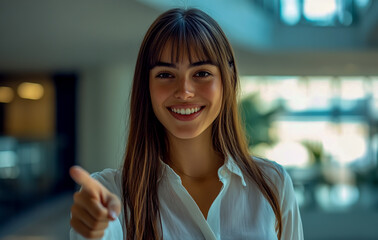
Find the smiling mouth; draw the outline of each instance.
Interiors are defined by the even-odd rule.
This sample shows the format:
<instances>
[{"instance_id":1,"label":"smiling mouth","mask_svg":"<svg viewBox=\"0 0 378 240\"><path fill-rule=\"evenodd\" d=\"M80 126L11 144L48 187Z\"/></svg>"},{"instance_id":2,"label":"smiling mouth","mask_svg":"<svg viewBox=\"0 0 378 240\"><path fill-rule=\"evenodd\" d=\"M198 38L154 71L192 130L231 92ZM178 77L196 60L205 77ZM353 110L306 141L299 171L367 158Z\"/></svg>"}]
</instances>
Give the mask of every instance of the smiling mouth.
<instances>
[{"instance_id":1,"label":"smiling mouth","mask_svg":"<svg viewBox=\"0 0 378 240\"><path fill-rule=\"evenodd\" d=\"M200 107L184 108L179 108L171 107L167 108L172 112L173 112L177 114L184 115L189 115L194 114L198 112L204 108L204 106Z\"/></svg>"}]
</instances>

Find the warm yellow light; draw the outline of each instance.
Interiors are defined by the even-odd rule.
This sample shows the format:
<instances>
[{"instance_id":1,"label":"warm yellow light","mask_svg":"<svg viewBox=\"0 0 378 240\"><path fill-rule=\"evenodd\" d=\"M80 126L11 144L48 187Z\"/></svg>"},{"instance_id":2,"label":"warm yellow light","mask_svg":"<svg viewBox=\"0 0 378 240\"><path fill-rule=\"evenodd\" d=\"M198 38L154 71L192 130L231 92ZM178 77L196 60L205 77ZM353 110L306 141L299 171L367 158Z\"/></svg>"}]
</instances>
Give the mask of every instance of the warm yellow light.
<instances>
[{"instance_id":1,"label":"warm yellow light","mask_svg":"<svg viewBox=\"0 0 378 240\"><path fill-rule=\"evenodd\" d=\"M3 103L9 103L13 100L14 96L14 93L12 88L8 87L0 87L0 102Z\"/></svg>"},{"instance_id":2,"label":"warm yellow light","mask_svg":"<svg viewBox=\"0 0 378 240\"><path fill-rule=\"evenodd\" d=\"M37 83L23 82L25 83L20 84L17 91L19 96L22 98L26 99L37 100L43 97L44 93L44 89L42 85Z\"/></svg>"}]
</instances>

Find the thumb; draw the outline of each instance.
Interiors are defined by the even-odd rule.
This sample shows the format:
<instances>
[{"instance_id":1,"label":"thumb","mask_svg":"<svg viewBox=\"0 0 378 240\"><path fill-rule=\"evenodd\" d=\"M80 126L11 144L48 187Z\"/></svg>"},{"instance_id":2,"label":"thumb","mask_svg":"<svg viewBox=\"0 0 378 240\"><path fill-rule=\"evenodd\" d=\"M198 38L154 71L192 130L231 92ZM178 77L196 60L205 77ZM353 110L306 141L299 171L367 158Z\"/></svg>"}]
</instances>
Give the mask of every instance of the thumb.
<instances>
[{"instance_id":1,"label":"thumb","mask_svg":"<svg viewBox=\"0 0 378 240\"><path fill-rule=\"evenodd\" d=\"M114 220L117 218L121 211L121 203L119 197L114 194L109 192L107 193L104 199L104 205L108 210L108 215L109 219Z\"/></svg>"}]
</instances>

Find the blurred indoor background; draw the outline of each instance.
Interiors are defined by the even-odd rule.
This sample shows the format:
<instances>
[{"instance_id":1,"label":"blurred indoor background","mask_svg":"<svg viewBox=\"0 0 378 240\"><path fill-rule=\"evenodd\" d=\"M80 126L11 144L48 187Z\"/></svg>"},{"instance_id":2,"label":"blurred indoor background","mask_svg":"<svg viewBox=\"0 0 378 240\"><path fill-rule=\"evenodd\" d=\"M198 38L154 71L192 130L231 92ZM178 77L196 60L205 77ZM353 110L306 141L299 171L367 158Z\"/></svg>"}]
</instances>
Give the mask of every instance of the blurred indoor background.
<instances>
[{"instance_id":1,"label":"blurred indoor background","mask_svg":"<svg viewBox=\"0 0 378 240\"><path fill-rule=\"evenodd\" d=\"M61 1L39 0L0 0L0 240L68 240L69 216L72 194L75 187L68 174L69 167L77 163L91 172L120 166L125 146L129 94L138 48L148 27L161 12L172 7L198 7L213 16L224 29L235 50L242 88L239 104L250 141L251 153L271 159L285 166L292 178L303 221L305 239L348 240L363 240L378 239L378 81L378 0L121 0L108 1L92 0L67 0Z\"/></svg>"}]
</instances>

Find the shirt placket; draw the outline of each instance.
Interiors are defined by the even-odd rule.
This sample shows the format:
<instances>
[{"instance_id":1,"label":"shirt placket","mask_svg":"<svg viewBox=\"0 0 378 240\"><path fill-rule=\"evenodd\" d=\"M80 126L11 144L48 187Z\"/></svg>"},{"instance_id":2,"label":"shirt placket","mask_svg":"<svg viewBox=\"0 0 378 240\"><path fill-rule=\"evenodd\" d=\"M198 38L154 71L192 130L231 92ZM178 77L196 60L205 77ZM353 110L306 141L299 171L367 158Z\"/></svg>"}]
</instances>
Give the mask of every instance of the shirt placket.
<instances>
[{"instance_id":1,"label":"shirt placket","mask_svg":"<svg viewBox=\"0 0 378 240\"><path fill-rule=\"evenodd\" d=\"M185 206L189 209L188 213L189 211L190 216L194 221L197 225L201 231L203 235L206 240L216 240L216 237L213 231L210 226L206 220L203 216L198 206L190 195L184 187L181 182L181 180L177 180L173 186L176 192Z\"/></svg>"},{"instance_id":2,"label":"shirt placket","mask_svg":"<svg viewBox=\"0 0 378 240\"><path fill-rule=\"evenodd\" d=\"M216 237L216 239L220 239L220 218L221 204L222 200L227 192L227 190L230 184L230 175L223 165L219 172L219 176L220 180L223 184L222 188L220 192L212 204L210 208L208 213L207 222L213 231Z\"/></svg>"}]
</instances>

